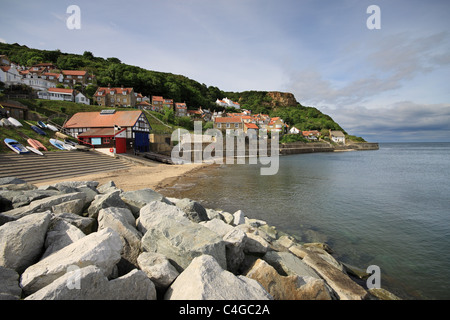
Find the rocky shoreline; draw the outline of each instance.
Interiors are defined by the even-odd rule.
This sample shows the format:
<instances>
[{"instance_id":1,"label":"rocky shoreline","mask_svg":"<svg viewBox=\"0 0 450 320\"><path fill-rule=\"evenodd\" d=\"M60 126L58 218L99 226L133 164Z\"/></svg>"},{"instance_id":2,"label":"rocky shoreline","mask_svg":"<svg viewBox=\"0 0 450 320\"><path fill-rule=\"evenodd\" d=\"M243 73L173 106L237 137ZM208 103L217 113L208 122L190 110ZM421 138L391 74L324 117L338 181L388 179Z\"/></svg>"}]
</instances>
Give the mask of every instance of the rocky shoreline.
<instances>
[{"instance_id":1,"label":"rocky shoreline","mask_svg":"<svg viewBox=\"0 0 450 320\"><path fill-rule=\"evenodd\" d=\"M368 275L341 263L332 256L332 251L325 243L300 243L294 238L277 230L264 221L247 217L241 209L233 213L205 208L198 202L188 199L168 198L150 188L124 192L111 181L100 185L95 181L68 181L37 187L17 178L1 178L0 184L0 299L50 300L163 300L337 300L398 299L384 289L368 289L357 283L355 275L364 279Z\"/></svg>"}]
</instances>

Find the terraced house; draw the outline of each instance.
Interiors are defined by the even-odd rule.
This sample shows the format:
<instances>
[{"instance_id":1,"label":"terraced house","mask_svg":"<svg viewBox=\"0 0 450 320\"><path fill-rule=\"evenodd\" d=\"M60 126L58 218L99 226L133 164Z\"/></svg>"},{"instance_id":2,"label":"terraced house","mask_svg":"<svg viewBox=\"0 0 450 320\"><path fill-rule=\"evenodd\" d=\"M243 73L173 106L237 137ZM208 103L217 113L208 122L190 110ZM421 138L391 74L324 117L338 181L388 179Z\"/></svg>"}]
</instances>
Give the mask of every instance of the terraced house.
<instances>
[{"instance_id":1,"label":"terraced house","mask_svg":"<svg viewBox=\"0 0 450 320\"><path fill-rule=\"evenodd\" d=\"M94 95L94 99L98 105L102 106L115 107L129 107L127 106L135 107L136 103L136 96L134 92L133 88L123 88L99 87Z\"/></svg>"}]
</instances>

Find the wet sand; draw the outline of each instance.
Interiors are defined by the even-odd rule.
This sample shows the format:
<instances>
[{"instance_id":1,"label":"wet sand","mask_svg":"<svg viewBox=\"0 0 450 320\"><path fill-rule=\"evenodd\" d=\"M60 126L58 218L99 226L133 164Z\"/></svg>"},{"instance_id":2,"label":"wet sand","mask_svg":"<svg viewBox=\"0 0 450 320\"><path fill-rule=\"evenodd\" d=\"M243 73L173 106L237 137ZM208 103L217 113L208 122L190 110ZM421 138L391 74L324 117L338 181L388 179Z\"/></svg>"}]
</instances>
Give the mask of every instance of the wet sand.
<instances>
[{"instance_id":1,"label":"wet sand","mask_svg":"<svg viewBox=\"0 0 450 320\"><path fill-rule=\"evenodd\" d=\"M205 169L212 165L210 164L200 163L202 164L194 164L174 165L160 164L151 167L147 166L136 165L128 169L103 172L99 173L61 179L53 181L47 181L34 184L38 186L48 185L63 181L98 181L100 185L112 180L116 185L119 188L125 191L131 191L146 188L150 188L156 190L172 185L179 179L186 175L194 174L200 170Z\"/></svg>"}]
</instances>

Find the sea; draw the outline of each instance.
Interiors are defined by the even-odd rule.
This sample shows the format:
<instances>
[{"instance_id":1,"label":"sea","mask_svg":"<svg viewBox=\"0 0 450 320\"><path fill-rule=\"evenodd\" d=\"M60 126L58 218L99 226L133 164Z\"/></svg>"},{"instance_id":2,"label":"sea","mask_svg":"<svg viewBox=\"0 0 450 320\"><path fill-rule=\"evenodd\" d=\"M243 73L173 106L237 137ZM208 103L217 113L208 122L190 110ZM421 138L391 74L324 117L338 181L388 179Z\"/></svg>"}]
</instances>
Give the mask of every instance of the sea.
<instances>
[{"instance_id":1,"label":"sea","mask_svg":"<svg viewBox=\"0 0 450 320\"><path fill-rule=\"evenodd\" d=\"M228 164L220 165L181 180L163 192L169 196L194 199L202 203L205 207L225 210L232 213L241 208L248 217L261 219L304 242L325 242L333 249L334 255L338 260L365 270L372 265L379 266L381 274L381 286L403 299L424 300L450 299L450 143L380 143L380 150L305 154L280 156L278 174L269 176L260 175L260 164Z\"/></svg>"}]
</instances>

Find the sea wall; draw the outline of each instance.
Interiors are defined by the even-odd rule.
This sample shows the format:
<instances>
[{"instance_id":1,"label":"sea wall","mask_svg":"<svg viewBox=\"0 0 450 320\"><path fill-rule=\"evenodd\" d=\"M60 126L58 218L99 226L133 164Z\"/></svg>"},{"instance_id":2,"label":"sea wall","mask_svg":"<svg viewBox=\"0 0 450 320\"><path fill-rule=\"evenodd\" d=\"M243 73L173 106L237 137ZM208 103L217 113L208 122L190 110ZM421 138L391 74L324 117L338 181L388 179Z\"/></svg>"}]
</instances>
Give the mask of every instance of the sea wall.
<instances>
[{"instance_id":1,"label":"sea wall","mask_svg":"<svg viewBox=\"0 0 450 320\"><path fill-rule=\"evenodd\" d=\"M280 144L280 154L284 155L295 154L307 153L320 152L332 152L335 150L334 149L330 144L326 143L310 143L298 142L294 142L292 143Z\"/></svg>"},{"instance_id":2,"label":"sea wall","mask_svg":"<svg viewBox=\"0 0 450 320\"><path fill-rule=\"evenodd\" d=\"M325 243L302 243L261 220L249 218L240 210L234 213L204 208L200 203L189 199L168 198L150 189L124 192L111 181L102 185L94 181L62 182L38 188L18 178L1 178L0 183L0 299L53 300L90 299L175 300L218 300L293 300L347 300L376 299L382 292L389 298L396 298L382 289L368 289L355 281L356 271L336 260L332 255L332 250Z\"/></svg>"}]
</instances>

